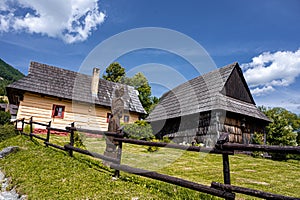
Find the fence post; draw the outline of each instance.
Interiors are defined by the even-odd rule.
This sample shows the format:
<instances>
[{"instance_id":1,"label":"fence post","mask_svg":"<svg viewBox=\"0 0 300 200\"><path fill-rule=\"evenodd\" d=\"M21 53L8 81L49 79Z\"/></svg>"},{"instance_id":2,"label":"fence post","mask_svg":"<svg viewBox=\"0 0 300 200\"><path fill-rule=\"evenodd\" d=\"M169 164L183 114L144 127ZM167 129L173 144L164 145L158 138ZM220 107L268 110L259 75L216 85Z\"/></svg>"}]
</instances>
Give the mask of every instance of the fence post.
<instances>
[{"instance_id":1,"label":"fence post","mask_svg":"<svg viewBox=\"0 0 300 200\"><path fill-rule=\"evenodd\" d=\"M46 140L46 144L47 148L48 146L47 142L48 144L50 140L50 135L51 131L50 126L51 128L51 121L49 121L47 128L47 135Z\"/></svg>"},{"instance_id":2,"label":"fence post","mask_svg":"<svg viewBox=\"0 0 300 200\"><path fill-rule=\"evenodd\" d=\"M227 154L222 154L223 164L223 172L224 180L224 184L228 184L229 186L231 183L230 178L230 174L229 159L229 155ZM226 198L224 199L228 200L230 199Z\"/></svg>"},{"instance_id":3,"label":"fence post","mask_svg":"<svg viewBox=\"0 0 300 200\"><path fill-rule=\"evenodd\" d=\"M24 130L25 118L23 118L22 121L21 134L23 134Z\"/></svg>"},{"instance_id":4,"label":"fence post","mask_svg":"<svg viewBox=\"0 0 300 200\"><path fill-rule=\"evenodd\" d=\"M230 171L229 158L229 154L227 153L222 153L223 166L223 170L224 184L228 184L229 185L231 184L230 177ZM229 142L229 133L224 132L224 133L221 134L217 141L216 147L223 150L222 145ZM228 199L227 197L226 199Z\"/></svg>"},{"instance_id":5,"label":"fence post","mask_svg":"<svg viewBox=\"0 0 300 200\"><path fill-rule=\"evenodd\" d=\"M30 120L29 124L30 122L30 134L29 132L30 136L31 141L32 140L33 126L33 122L32 124L33 120L33 117L31 117Z\"/></svg>"},{"instance_id":6,"label":"fence post","mask_svg":"<svg viewBox=\"0 0 300 200\"><path fill-rule=\"evenodd\" d=\"M229 162L229 158L228 154L222 154L223 164L223 170L224 180L224 184L231 184L230 181L230 171Z\"/></svg>"},{"instance_id":7,"label":"fence post","mask_svg":"<svg viewBox=\"0 0 300 200\"><path fill-rule=\"evenodd\" d=\"M117 155L118 163L116 163L120 165L121 164L122 150L122 143L120 140L117 145ZM115 170L114 175L115 178L119 178L120 174L120 170ZM122 130L121 128L120 133L122 135L122 139L124 137L123 134L123 128Z\"/></svg>"},{"instance_id":8,"label":"fence post","mask_svg":"<svg viewBox=\"0 0 300 200\"><path fill-rule=\"evenodd\" d=\"M70 145L73 146L74 146L74 126L75 128L74 123L75 122L71 123L70 136ZM72 158L73 154L73 150L69 149L69 154Z\"/></svg>"},{"instance_id":9,"label":"fence post","mask_svg":"<svg viewBox=\"0 0 300 200\"><path fill-rule=\"evenodd\" d=\"M15 123L15 130L19 130L17 129L18 121L18 120L16 120Z\"/></svg>"}]
</instances>

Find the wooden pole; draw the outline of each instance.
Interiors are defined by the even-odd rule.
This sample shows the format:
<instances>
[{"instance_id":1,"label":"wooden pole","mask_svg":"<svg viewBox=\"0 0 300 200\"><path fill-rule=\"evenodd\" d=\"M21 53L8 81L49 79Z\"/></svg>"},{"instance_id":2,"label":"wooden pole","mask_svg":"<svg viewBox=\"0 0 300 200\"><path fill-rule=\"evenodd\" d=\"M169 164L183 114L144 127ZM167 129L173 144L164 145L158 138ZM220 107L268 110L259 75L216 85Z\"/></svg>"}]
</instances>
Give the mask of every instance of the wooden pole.
<instances>
[{"instance_id":1,"label":"wooden pole","mask_svg":"<svg viewBox=\"0 0 300 200\"><path fill-rule=\"evenodd\" d=\"M33 122L33 117L31 117L30 120L29 124L30 122L30 131L29 136L30 134L30 138L32 141L32 135L31 135L33 132L33 125L32 120Z\"/></svg>"},{"instance_id":2,"label":"wooden pole","mask_svg":"<svg viewBox=\"0 0 300 200\"><path fill-rule=\"evenodd\" d=\"M122 149L122 142L120 142L122 141L118 142L117 149L117 157L118 163L116 163L120 165L121 163ZM116 169L114 173L114 177L117 178L119 178L120 174L120 170ZM123 131L121 129L121 133L123 136L123 132L122 134Z\"/></svg>"},{"instance_id":3,"label":"wooden pole","mask_svg":"<svg viewBox=\"0 0 300 200\"><path fill-rule=\"evenodd\" d=\"M230 169L229 162L229 158L228 154L222 154L223 164L223 172L224 180L224 184L229 184L230 186Z\"/></svg>"},{"instance_id":4,"label":"wooden pole","mask_svg":"<svg viewBox=\"0 0 300 200\"><path fill-rule=\"evenodd\" d=\"M17 130L18 120L16 120L15 123L15 130Z\"/></svg>"},{"instance_id":5,"label":"wooden pole","mask_svg":"<svg viewBox=\"0 0 300 200\"><path fill-rule=\"evenodd\" d=\"M48 148L48 142L49 144L51 130L50 129L51 125L51 121L49 121L47 128L48 128L47 131L47 135L46 142L45 143Z\"/></svg>"},{"instance_id":6,"label":"wooden pole","mask_svg":"<svg viewBox=\"0 0 300 200\"><path fill-rule=\"evenodd\" d=\"M189 151L201 152L208 153L217 154L221 154L225 153L229 155L233 155L234 153L233 151L229 150L223 150L215 148L210 148L194 146L187 146L169 143L159 142L152 142L148 141L140 140L125 138L114 138L115 141L126 143L134 144L139 145L154 146L168 148L179 149Z\"/></svg>"},{"instance_id":7,"label":"wooden pole","mask_svg":"<svg viewBox=\"0 0 300 200\"><path fill-rule=\"evenodd\" d=\"M100 154L86 150L71 146L70 144L65 144L67 145L64 145L63 149L69 151L70 149L76 152L90 156L96 158L104 160L110 162L114 163L118 163L118 160L114 158Z\"/></svg>"},{"instance_id":8,"label":"wooden pole","mask_svg":"<svg viewBox=\"0 0 300 200\"><path fill-rule=\"evenodd\" d=\"M267 145L245 144L230 143L226 143L221 145L217 144L215 145L217 149L224 150L232 150L251 151L262 151L266 152L285 153L296 154L300 154L300 146L287 146L271 145Z\"/></svg>"},{"instance_id":9,"label":"wooden pole","mask_svg":"<svg viewBox=\"0 0 300 200\"><path fill-rule=\"evenodd\" d=\"M235 192L252 196L266 199L279 200L300 200L300 199L295 197L291 197L280 195L270 193L252 189L248 188L241 187L237 186L223 184L215 182L212 182L211 185L212 188L221 189L228 192Z\"/></svg>"},{"instance_id":10,"label":"wooden pole","mask_svg":"<svg viewBox=\"0 0 300 200\"><path fill-rule=\"evenodd\" d=\"M229 162L229 158L228 154L222 154L223 164L223 172L224 180L224 184L230 185L230 171ZM226 197L225 199L228 200L230 199Z\"/></svg>"},{"instance_id":11,"label":"wooden pole","mask_svg":"<svg viewBox=\"0 0 300 200\"><path fill-rule=\"evenodd\" d=\"M22 121L21 134L22 134L24 130L25 118L23 118Z\"/></svg>"},{"instance_id":12,"label":"wooden pole","mask_svg":"<svg viewBox=\"0 0 300 200\"><path fill-rule=\"evenodd\" d=\"M71 123L70 136L70 145L73 146L74 146L74 123L75 122ZM71 149L69 149L69 154L72 158L73 154L73 150Z\"/></svg>"},{"instance_id":13,"label":"wooden pole","mask_svg":"<svg viewBox=\"0 0 300 200\"><path fill-rule=\"evenodd\" d=\"M145 170L137 168L135 168L125 165L119 165L111 162L110 166L115 169L121 170L126 172L142 176L172 184L187 188L201 192L228 199L233 200L231 199L235 199L235 194L230 192L228 192L210 187L208 186L182 179L162 174L152 171Z\"/></svg>"}]
</instances>

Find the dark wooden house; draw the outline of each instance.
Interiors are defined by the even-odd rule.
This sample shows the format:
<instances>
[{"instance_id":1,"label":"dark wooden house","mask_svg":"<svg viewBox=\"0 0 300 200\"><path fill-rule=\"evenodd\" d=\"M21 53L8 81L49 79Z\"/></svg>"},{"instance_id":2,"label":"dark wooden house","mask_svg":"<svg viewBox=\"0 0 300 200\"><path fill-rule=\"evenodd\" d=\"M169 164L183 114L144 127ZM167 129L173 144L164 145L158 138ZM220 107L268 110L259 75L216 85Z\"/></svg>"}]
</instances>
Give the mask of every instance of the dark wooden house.
<instances>
[{"instance_id":1,"label":"dark wooden house","mask_svg":"<svg viewBox=\"0 0 300 200\"><path fill-rule=\"evenodd\" d=\"M155 132L158 137L168 136L178 143L183 142L190 143L195 140L200 143L204 143L207 146L212 146L217 140L222 132L230 133L229 138L229 142L240 143L250 143L253 136L254 132L264 132L264 128L270 121L256 106L238 63L233 63L193 79L178 86L162 96L159 103L150 114L147 119L151 124Z\"/></svg>"}]
</instances>

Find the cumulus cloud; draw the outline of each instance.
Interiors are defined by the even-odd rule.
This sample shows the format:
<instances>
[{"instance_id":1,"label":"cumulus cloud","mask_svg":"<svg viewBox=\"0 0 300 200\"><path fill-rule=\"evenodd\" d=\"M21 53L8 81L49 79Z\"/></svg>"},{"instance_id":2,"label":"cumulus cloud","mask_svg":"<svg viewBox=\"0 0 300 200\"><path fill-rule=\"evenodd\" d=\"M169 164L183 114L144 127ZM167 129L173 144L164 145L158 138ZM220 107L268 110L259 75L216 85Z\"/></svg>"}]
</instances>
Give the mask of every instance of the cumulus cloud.
<instances>
[{"instance_id":1,"label":"cumulus cloud","mask_svg":"<svg viewBox=\"0 0 300 200\"><path fill-rule=\"evenodd\" d=\"M252 62L240 65L243 69L245 78L251 90L252 94L258 96L266 94L276 90L277 87L283 87L291 85L300 74L300 50L299 48L296 52L288 51L278 51L274 53L265 52L258 56L253 58Z\"/></svg>"},{"instance_id":2,"label":"cumulus cloud","mask_svg":"<svg viewBox=\"0 0 300 200\"><path fill-rule=\"evenodd\" d=\"M105 21L105 14L99 10L98 0L53 0L49 1L33 0L0 0L0 32L23 31L30 33L35 33L49 36L50 37L59 38L63 39L66 43L72 43L86 40L91 34L93 30L96 30L99 25Z\"/></svg>"},{"instance_id":3,"label":"cumulus cloud","mask_svg":"<svg viewBox=\"0 0 300 200\"><path fill-rule=\"evenodd\" d=\"M258 96L269 93L275 91L275 89L271 86L264 86L262 87L257 87L253 89L251 89L252 96L253 95Z\"/></svg>"}]
</instances>

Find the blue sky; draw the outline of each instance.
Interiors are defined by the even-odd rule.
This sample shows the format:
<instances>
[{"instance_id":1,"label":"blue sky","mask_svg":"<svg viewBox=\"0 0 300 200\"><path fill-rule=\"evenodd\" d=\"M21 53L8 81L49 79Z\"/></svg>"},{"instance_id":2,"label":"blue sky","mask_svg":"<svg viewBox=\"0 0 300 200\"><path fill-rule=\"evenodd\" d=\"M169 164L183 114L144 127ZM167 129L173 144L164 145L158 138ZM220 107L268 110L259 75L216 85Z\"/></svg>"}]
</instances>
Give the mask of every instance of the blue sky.
<instances>
[{"instance_id":1,"label":"blue sky","mask_svg":"<svg viewBox=\"0 0 300 200\"><path fill-rule=\"evenodd\" d=\"M296 113L300 114L300 23L300 1L296 0L211 0L207 1L197 0L182 1L160 0L132 0L126 1L116 0L112 1L80 0L54 0L50 1L34 0L0 0L0 57L26 75L30 61L36 61L79 72L82 64L93 49L102 42L122 32L133 29L147 27L159 27L176 31L185 35L201 45L212 59L218 68L236 61L240 64L257 105L273 106L282 106ZM153 94L159 96L166 90L175 85L199 75L186 60L179 56L165 51L152 49L142 49L122 55L117 59L126 69L129 74L138 70L143 71L143 67L159 66L175 73L182 75L182 79L175 78L168 73L156 73L162 75L160 84L152 83L153 89ZM166 85L161 84L163 80L167 81L171 79L174 81ZM135 38L128 41L134 43Z\"/></svg>"}]
</instances>

